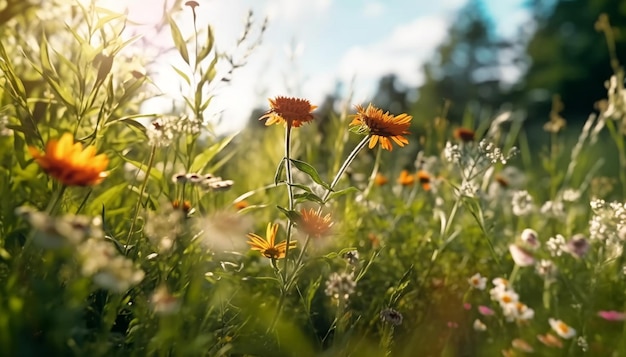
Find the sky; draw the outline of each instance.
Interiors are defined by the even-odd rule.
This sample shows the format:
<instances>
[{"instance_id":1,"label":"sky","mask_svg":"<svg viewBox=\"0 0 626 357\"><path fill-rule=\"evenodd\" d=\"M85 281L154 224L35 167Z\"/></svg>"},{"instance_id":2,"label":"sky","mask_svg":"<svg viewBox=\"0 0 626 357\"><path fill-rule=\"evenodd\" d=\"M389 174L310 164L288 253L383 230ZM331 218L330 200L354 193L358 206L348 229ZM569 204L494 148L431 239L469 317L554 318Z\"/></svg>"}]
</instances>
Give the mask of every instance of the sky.
<instances>
[{"instance_id":1,"label":"sky","mask_svg":"<svg viewBox=\"0 0 626 357\"><path fill-rule=\"evenodd\" d=\"M231 51L242 32L248 11L253 11L255 21L252 32L257 31L264 19L268 18L268 26L261 43L250 55L245 66L236 70L230 83L214 89L215 96L207 113L209 117L222 117L217 131L223 132L239 130L245 125L253 108L267 108L267 98L283 95L309 99L315 105L320 104L325 95L334 92L339 80L343 85L342 95L353 92L352 104L366 104L372 100L380 76L393 73L407 86L417 87L423 80L419 69L424 62L430 59L436 48L446 37L446 32L457 12L468 0L233 0L196 0L199 4L196 10L199 29L211 24L214 30L217 49ZM184 69L186 65L175 53L158 59L158 65L152 72L153 79L167 96L158 98L147 103L142 110L146 112L157 112L171 108L172 99L180 99L180 83L170 65ZM524 0L483 0L486 10L494 20L497 35L512 36L529 16L522 4ZM104 6L119 10L127 7L129 19L142 24L136 31L151 37L150 27L159 19L161 7L158 0L103 0ZM190 7L184 7L173 14L186 37L193 33ZM166 35L157 40L172 45L171 39Z\"/></svg>"}]
</instances>

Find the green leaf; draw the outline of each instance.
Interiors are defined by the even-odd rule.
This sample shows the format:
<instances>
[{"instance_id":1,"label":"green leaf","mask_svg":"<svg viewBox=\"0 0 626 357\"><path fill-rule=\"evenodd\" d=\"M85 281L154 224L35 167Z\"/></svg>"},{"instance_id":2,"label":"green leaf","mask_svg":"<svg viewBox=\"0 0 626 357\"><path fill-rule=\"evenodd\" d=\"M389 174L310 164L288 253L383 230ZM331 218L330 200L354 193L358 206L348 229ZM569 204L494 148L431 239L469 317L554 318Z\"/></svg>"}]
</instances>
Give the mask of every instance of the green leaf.
<instances>
[{"instance_id":1,"label":"green leaf","mask_svg":"<svg viewBox=\"0 0 626 357\"><path fill-rule=\"evenodd\" d=\"M199 84L210 83L212 82L215 77L217 73L216 69L216 65L218 60L218 57L216 53L214 57L206 71L202 76L200 81Z\"/></svg>"},{"instance_id":2,"label":"green leaf","mask_svg":"<svg viewBox=\"0 0 626 357\"><path fill-rule=\"evenodd\" d=\"M316 202L320 204L323 204L324 202L320 197L314 194L309 192L305 192L305 193L294 194L294 197L296 201L296 203L309 202Z\"/></svg>"},{"instance_id":3,"label":"green leaf","mask_svg":"<svg viewBox=\"0 0 626 357\"><path fill-rule=\"evenodd\" d=\"M316 280L308 286L306 294L305 307L307 314L310 314L311 306L314 297L317 290L321 284L322 278L321 274Z\"/></svg>"},{"instance_id":4,"label":"green leaf","mask_svg":"<svg viewBox=\"0 0 626 357\"><path fill-rule=\"evenodd\" d=\"M147 169L147 165L146 165L142 163L128 158L122 155L119 156L125 161L132 164L132 165L145 172ZM159 170L154 167L152 167L150 171L150 177L151 177L158 182L164 182L163 179L163 173Z\"/></svg>"},{"instance_id":5,"label":"green leaf","mask_svg":"<svg viewBox=\"0 0 626 357\"><path fill-rule=\"evenodd\" d=\"M313 181L327 189L330 189L329 185L322 180L315 168L306 162L294 159L289 160L302 172L307 174Z\"/></svg>"},{"instance_id":6,"label":"green leaf","mask_svg":"<svg viewBox=\"0 0 626 357\"><path fill-rule=\"evenodd\" d=\"M225 148L233 139L237 135L236 133L228 136L208 148L203 152L195 157L189 169L189 172L202 172L213 158Z\"/></svg>"},{"instance_id":7,"label":"green leaf","mask_svg":"<svg viewBox=\"0 0 626 357\"><path fill-rule=\"evenodd\" d=\"M327 202L341 196L361 191L355 187L349 187L347 188L339 191L333 192L331 193L326 201Z\"/></svg>"},{"instance_id":8,"label":"green leaf","mask_svg":"<svg viewBox=\"0 0 626 357\"><path fill-rule=\"evenodd\" d=\"M88 214L95 212L102 211L103 207L109 206L116 200L128 193L128 183L124 182L111 187L106 190L94 198L87 206L86 210ZM107 213L110 217L112 213L109 209ZM126 210L130 211L130 208L126 208Z\"/></svg>"},{"instance_id":9,"label":"green leaf","mask_svg":"<svg viewBox=\"0 0 626 357\"><path fill-rule=\"evenodd\" d=\"M172 65L172 67L177 74L183 79L184 79L187 84L190 85L191 83L191 82L188 76L184 72Z\"/></svg>"},{"instance_id":10,"label":"green leaf","mask_svg":"<svg viewBox=\"0 0 626 357\"><path fill-rule=\"evenodd\" d=\"M210 24L207 28L207 40L204 47L200 50L197 56L196 63L200 63L204 58L206 58L212 49L214 44L214 34L211 26Z\"/></svg>"},{"instance_id":11,"label":"green leaf","mask_svg":"<svg viewBox=\"0 0 626 357\"><path fill-rule=\"evenodd\" d=\"M189 60L189 56L186 41L184 40L179 28L171 16L168 15L168 20L171 30L171 34L175 45L184 61L188 64L190 64Z\"/></svg>"},{"instance_id":12,"label":"green leaf","mask_svg":"<svg viewBox=\"0 0 626 357\"><path fill-rule=\"evenodd\" d=\"M283 207L279 206L276 207L290 220L290 221L295 222L299 221L301 217L299 213L297 211L289 210Z\"/></svg>"},{"instance_id":13,"label":"green leaf","mask_svg":"<svg viewBox=\"0 0 626 357\"><path fill-rule=\"evenodd\" d=\"M279 185L277 184L283 181L281 181L284 171L284 165L283 165L285 158L283 157L281 161L278 165L274 176L274 184L277 185Z\"/></svg>"}]
</instances>

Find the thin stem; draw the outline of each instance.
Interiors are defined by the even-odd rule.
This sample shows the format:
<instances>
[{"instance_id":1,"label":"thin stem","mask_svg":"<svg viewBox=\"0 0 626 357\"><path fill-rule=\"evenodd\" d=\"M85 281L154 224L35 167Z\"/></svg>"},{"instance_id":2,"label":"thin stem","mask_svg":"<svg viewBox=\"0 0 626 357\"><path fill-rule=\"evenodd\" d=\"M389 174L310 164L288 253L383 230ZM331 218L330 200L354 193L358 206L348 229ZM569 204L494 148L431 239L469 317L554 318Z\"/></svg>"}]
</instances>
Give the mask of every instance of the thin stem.
<instances>
[{"instance_id":1,"label":"thin stem","mask_svg":"<svg viewBox=\"0 0 626 357\"><path fill-rule=\"evenodd\" d=\"M68 186L63 184L62 184L56 193L54 197L50 201L44 212L50 216L58 204L61 200ZM27 237L24 245L17 261L21 260L21 256L28 250L34 239L36 232L36 228L32 227Z\"/></svg>"},{"instance_id":2,"label":"thin stem","mask_svg":"<svg viewBox=\"0 0 626 357\"><path fill-rule=\"evenodd\" d=\"M157 146L153 144L150 154L146 171L145 177L140 190L139 197L136 204L134 216L130 227L128 236L126 241L125 254L127 256L130 249L130 241L134 233L135 226L137 221L143 196L145 192L147 184L154 161L156 154L156 150Z\"/></svg>"},{"instance_id":3,"label":"thin stem","mask_svg":"<svg viewBox=\"0 0 626 357\"><path fill-rule=\"evenodd\" d=\"M272 321L269 326L267 331L268 333L274 330L276 324L282 312L289 285L287 278L288 278L288 260L290 249L292 227L293 223L291 219L288 219L286 237L286 245L284 263L280 296L276 312ZM285 157L284 162L286 174L286 183L288 194L288 210L293 211L295 204L293 193L293 179L291 170L292 166L290 155L291 125L287 122L285 137ZM297 267L294 265L294 277L296 272ZM275 272L280 276L280 270Z\"/></svg>"},{"instance_id":4,"label":"thin stem","mask_svg":"<svg viewBox=\"0 0 626 357\"><path fill-rule=\"evenodd\" d=\"M325 202L331 194L333 189L340 179L345 171L356 157L358 153L362 150L369 141L371 136L367 134L362 140L353 150L348 156L338 171L336 175L330 185L328 189L322 198L322 201Z\"/></svg>"},{"instance_id":5,"label":"thin stem","mask_svg":"<svg viewBox=\"0 0 626 357\"><path fill-rule=\"evenodd\" d=\"M371 173L367 186L363 193L363 198L367 198L375 182L376 177L379 171L379 167L380 165L382 148L379 146L377 150L376 155L374 166Z\"/></svg>"},{"instance_id":6,"label":"thin stem","mask_svg":"<svg viewBox=\"0 0 626 357\"><path fill-rule=\"evenodd\" d=\"M310 235L307 235L307 237L295 264L293 273L289 280L287 282L285 291L286 290L287 292L291 288L293 283L294 283L296 277L303 259L306 249L307 249L310 242Z\"/></svg>"},{"instance_id":7,"label":"thin stem","mask_svg":"<svg viewBox=\"0 0 626 357\"><path fill-rule=\"evenodd\" d=\"M285 161L284 159L285 166L288 196L288 210L291 211L294 209L295 203L293 193L293 188L292 165L290 157L291 126L290 124L286 124L285 149ZM290 247L291 237L291 232L293 223L290 218L288 221L287 228L286 244L284 269L283 273L284 281L287 281L288 267L288 260Z\"/></svg>"}]
</instances>

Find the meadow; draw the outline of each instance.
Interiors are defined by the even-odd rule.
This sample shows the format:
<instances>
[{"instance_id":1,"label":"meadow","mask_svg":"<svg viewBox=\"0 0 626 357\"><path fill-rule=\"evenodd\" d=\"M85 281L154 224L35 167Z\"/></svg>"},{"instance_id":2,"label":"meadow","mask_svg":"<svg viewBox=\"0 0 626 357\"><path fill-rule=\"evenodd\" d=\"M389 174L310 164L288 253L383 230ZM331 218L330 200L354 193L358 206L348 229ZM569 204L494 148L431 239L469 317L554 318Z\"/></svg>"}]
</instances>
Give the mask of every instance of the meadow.
<instances>
[{"instance_id":1,"label":"meadow","mask_svg":"<svg viewBox=\"0 0 626 357\"><path fill-rule=\"evenodd\" d=\"M196 21L196 2L190 1L164 24L185 66L174 69L183 85L177 109L167 113L140 113L141 103L160 94L149 74L149 61L127 50L136 39L124 40L125 17L105 9L76 4L38 8L10 1L1 13L0 79L0 356L500 356L626 356L626 265L623 248L626 237L626 93L623 70L615 56L613 77L596 79L606 85L607 95L581 127L568 126L557 99L542 128L530 128L519 113L510 111L448 119L445 111L430 120L414 120L415 113L390 113L387 109L342 98L343 106L325 117L317 116L317 103L285 93L269 98L267 108L240 133L219 136L205 115L216 86L225 84L243 63L214 47L213 28L200 29L188 40L178 28L179 21ZM245 30L238 45L250 49L262 44ZM249 20L244 29L266 26ZM231 68L221 77L216 68L221 65Z\"/></svg>"}]
</instances>

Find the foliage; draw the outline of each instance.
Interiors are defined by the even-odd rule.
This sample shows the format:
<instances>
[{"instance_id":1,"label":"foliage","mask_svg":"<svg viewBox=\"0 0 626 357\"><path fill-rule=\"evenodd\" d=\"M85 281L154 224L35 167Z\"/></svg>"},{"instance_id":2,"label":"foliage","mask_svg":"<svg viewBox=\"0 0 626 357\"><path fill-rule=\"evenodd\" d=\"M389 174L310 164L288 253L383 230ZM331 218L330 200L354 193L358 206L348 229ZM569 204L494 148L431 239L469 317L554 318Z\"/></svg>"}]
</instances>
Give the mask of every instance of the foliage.
<instances>
[{"instance_id":1,"label":"foliage","mask_svg":"<svg viewBox=\"0 0 626 357\"><path fill-rule=\"evenodd\" d=\"M615 61L600 112L590 115L571 143L563 125L561 102L555 100L544 130L550 141L538 148L529 146L528 136L535 134L509 112L468 116L461 126L451 126L444 112L430 123L411 121L412 114L358 107L356 115L347 107L320 119L308 99L276 97L262 117L277 125L263 128L251 126L239 135L216 137L206 116L215 87L224 84L245 62L215 48L212 26L187 36L178 24L201 16L196 2L179 3L163 20L182 63L174 69L184 86L176 113L141 113L142 101L160 94L150 79L149 66L132 53L124 16L102 8L57 2L28 9L12 1L2 9L0 56L0 234L0 343L6 355L181 356L315 356L516 355L532 349L542 356L625 354L624 241L626 206L618 200L626 190L626 176L602 177L601 166L626 162L622 131L626 115L623 68ZM243 37L236 43L250 52L260 42L249 35L254 27L261 36L266 23L256 27L249 15ZM599 27L611 44L609 19L603 17ZM219 63L230 68L222 78L215 69ZM31 21L45 15L46 21Z\"/></svg>"}]
</instances>

